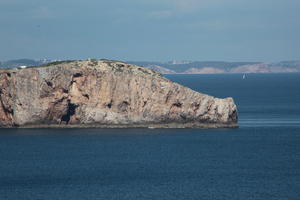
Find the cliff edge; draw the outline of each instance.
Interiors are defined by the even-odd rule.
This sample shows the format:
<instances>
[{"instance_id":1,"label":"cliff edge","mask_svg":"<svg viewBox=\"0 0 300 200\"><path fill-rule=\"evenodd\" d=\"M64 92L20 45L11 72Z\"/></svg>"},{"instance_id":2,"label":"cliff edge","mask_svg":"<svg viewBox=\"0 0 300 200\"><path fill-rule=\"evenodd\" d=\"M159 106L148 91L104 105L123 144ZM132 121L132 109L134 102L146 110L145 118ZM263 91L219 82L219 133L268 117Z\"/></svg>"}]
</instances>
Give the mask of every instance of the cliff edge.
<instances>
[{"instance_id":1,"label":"cliff edge","mask_svg":"<svg viewBox=\"0 0 300 200\"><path fill-rule=\"evenodd\" d=\"M117 61L101 60L88 60L86 61L68 61L56 62L37 67L31 67L20 69L12 69L0 70L0 127L105 127L109 128L128 127L195 127L204 128L237 127L237 109L232 98L219 99L197 92L166 79L159 73L150 69Z\"/></svg>"}]
</instances>

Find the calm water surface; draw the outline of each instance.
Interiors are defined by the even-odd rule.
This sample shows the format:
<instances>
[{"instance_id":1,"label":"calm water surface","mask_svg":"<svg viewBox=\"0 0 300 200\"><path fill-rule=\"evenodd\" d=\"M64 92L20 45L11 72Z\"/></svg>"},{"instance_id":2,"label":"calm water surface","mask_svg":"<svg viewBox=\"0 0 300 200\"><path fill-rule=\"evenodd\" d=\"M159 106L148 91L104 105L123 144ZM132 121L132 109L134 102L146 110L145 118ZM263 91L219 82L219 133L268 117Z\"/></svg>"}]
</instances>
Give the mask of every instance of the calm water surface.
<instances>
[{"instance_id":1,"label":"calm water surface","mask_svg":"<svg viewBox=\"0 0 300 200\"><path fill-rule=\"evenodd\" d=\"M126 199L130 200L137 199L226 199L235 200L259 199L298 200L300 196L300 74L265 74L263 75L249 75L242 81L242 75L168 75L168 78L199 91L219 97L233 96L239 108L239 120L240 128L234 129L201 130L195 129L70 129L66 130L58 129L28 129L22 130L0 129L0 199L27 200L40 199L54 200L67 199Z\"/></svg>"}]
</instances>

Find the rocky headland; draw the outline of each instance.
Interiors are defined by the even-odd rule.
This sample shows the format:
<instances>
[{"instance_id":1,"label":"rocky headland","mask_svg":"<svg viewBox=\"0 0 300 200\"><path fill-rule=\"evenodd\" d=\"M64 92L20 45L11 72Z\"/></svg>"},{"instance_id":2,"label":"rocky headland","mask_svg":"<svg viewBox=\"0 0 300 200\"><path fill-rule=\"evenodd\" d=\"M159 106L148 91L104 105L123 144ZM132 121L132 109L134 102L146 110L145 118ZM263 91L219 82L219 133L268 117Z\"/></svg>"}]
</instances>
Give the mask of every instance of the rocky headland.
<instances>
[{"instance_id":1,"label":"rocky headland","mask_svg":"<svg viewBox=\"0 0 300 200\"><path fill-rule=\"evenodd\" d=\"M19 127L29 128L40 127L97 127L112 128L135 127L161 127L165 128L172 127L191 127L204 128L237 127L237 109L232 98L221 99L197 92L164 78L161 74L150 69L117 61L103 60L87 60L85 61L64 61L51 63L36 67L5 69L0 70L0 127L4 128Z\"/></svg>"}]
</instances>

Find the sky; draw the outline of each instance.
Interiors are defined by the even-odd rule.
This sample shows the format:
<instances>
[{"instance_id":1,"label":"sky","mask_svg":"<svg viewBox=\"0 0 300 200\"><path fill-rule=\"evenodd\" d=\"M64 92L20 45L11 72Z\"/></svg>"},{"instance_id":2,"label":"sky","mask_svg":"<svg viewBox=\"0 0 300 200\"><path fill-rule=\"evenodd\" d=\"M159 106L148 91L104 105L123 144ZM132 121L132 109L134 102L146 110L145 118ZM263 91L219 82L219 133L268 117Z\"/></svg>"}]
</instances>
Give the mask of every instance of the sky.
<instances>
[{"instance_id":1,"label":"sky","mask_svg":"<svg viewBox=\"0 0 300 200\"><path fill-rule=\"evenodd\" d=\"M27 58L40 59L72 59L101 58L134 61L164 61L177 60L200 61L264 61L269 62L285 60L300 60L300 44L300 0L294 0L50 0L0 0L0 60Z\"/></svg>"}]
</instances>

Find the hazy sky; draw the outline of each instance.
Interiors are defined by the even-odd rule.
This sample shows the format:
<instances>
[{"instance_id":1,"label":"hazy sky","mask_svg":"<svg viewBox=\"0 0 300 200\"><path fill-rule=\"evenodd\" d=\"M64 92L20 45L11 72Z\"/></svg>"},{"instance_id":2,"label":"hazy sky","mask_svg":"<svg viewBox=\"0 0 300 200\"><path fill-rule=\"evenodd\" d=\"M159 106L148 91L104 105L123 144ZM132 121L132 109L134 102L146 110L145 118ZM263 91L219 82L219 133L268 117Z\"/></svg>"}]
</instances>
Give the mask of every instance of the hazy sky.
<instances>
[{"instance_id":1,"label":"hazy sky","mask_svg":"<svg viewBox=\"0 0 300 200\"><path fill-rule=\"evenodd\" d=\"M0 60L23 58L77 59L92 58L102 58L128 60L161 61L174 60L216 60L239 61L272 61L300 59L300 0L0 0Z\"/></svg>"}]
</instances>

